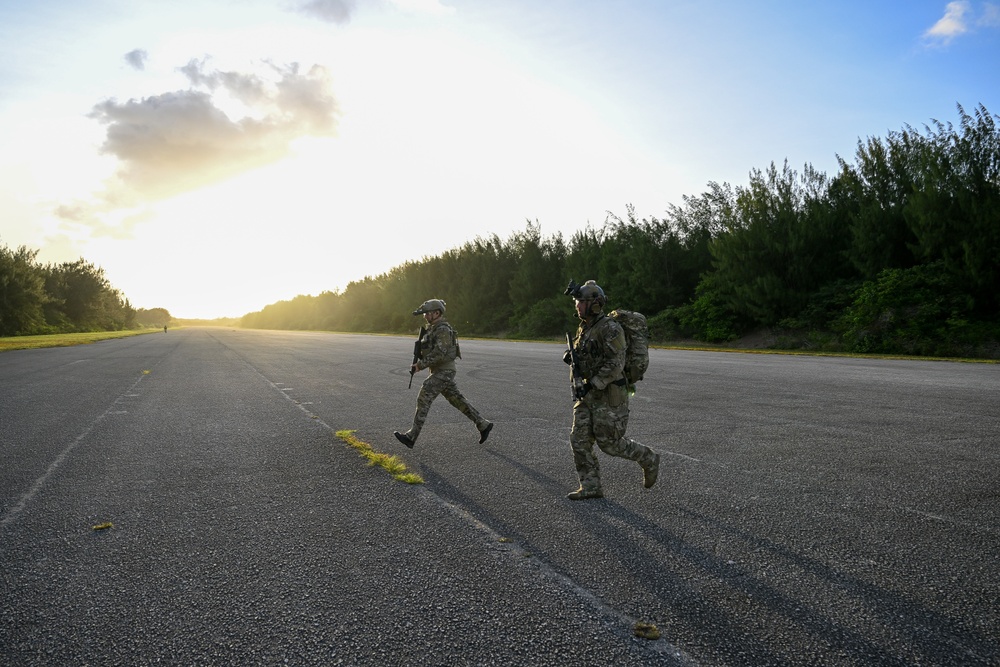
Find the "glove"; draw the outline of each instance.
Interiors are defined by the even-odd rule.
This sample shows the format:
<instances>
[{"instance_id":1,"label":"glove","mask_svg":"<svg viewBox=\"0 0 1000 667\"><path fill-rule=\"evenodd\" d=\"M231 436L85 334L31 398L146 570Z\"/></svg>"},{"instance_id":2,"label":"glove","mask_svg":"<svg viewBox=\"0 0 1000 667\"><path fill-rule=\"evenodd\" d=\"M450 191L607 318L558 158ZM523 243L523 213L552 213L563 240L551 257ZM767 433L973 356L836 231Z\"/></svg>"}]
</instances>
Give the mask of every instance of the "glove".
<instances>
[{"instance_id":1,"label":"glove","mask_svg":"<svg viewBox=\"0 0 1000 667\"><path fill-rule=\"evenodd\" d=\"M572 365L572 351L568 349L564 351L563 358L564 363L568 365Z\"/></svg>"},{"instance_id":2,"label":"glove","mask_svg":"<svg viewBox=\"0 0 1000 667\"><path fill-rule=\"evenodd\" d=\"M582 386L577 390L576 395L576 399L581 399L591 390L591 385L588 380L584 379L582 383Z\"/></svg>"}]
</instances>

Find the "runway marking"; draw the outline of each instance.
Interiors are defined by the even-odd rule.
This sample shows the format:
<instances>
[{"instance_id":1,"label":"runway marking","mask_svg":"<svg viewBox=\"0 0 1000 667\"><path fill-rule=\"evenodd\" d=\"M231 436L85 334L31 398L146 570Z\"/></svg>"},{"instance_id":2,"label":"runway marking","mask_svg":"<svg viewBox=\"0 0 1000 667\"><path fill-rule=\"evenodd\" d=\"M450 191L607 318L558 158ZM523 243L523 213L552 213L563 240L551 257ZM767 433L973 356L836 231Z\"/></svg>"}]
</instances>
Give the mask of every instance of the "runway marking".
<instances>
[{"instance_id":1,"label":"runway marking","mask_svg":"<svg viewBox=\"0 0 1000 667\"><path fill-rule=\"evenodd\" d=\"M541 576L551 582L572 592L607 618L616 620L631 631L640 620L609 606L590 590L578 584L571 578L559 572L541 559L530 558L531 554L508 538L502 536L463 507L449 502L427 487L420 485L412 488L431 502L439 505L484 534L492 544L502 545L500 549L512 555L518 555L523 562L529 560ZM328 424L318 415L288 395L283 387L285 383L272 381L258 368L244 360L247 366L282 397L295 405L317 425L336 436L337 429ZM678 647L662 638L645 643L646 648L652 652L671 657L679 665L694 667L698 664L693 658ZM680 454L673 454L679 457L700 461ZM535 421L528 419L516 421Z\"/></svg>"},{"instance_id":2,"label":"runway marking","mask_svg":"<svg viewBox=\"0 0 1000 667\"><path fill-rule=\"evenodd\" d=\"M908 507L905 507L904 510L908 512L926 517L932 519L948 523L956 523L948 517L942 515L938 515L923 511Z\"/></svg>"},{"instance_id":3,"label":"runway marking","mask_svg":"<svg viewBox=\"0 0 1000 667\"><path fill-rule=\"evenodd\" d=\"M701 463L702 460L691 456L675 452L666 451L662 451L662 454L679 458L690 461L695 462Z\"/></svg>"},{"instance_id":4,"label":"runway marking","mask_svg":"<svg viewBox=\"0 0 1000 667\"><path fill-rule=\"evenodd\" d=\"M135 391L136 386L140 383L145 376L145 372L127 389L125 393L114 400L109 407L78 435L52 462L44 473L37 479L31 487L7 513L0 520L0 528L7 526L23 511L43 487L45 483L61 465L80 442L84 440L97 425L109 414L122 414L123 411L114 410L116 406L123 397Z\"/></svg>"},{"instance_id":5,"label":"runway marking","mask_svg":"<svg viewBox=\"0 0 1000 667\"><path fill-rule=\"evenodd\" d=\"M414 491L453 514L485 535L490 543L502 545L499 550L518 557L523 562L530 559L529 565L535 568L541 577L573 593L607 618L616 619L624 627L633 629L641 620L608 605L597 595L588 589L580 585L570 577L558 571L543 560L536 558L513 540L501 535L466 509L444 499L428 487L415 487ZM664 638L660 638L646 642L643 646L652 652L671 657L675 664L688 667L696 667L697 663L693 658L681 649Z\"/></svg>"},{"instance_id":6,"label":"runway marking","mask_svg":"<svg viewBox=\"0 0 1000 667\"><path fill-rule=\"evenodd\" d=\"M588 604L609 619L616 619L623 626L631 630L640 619L634 618L609 606L590 590L581 586L569 577L560 573L542 560L531 558L531 562L543 578L573 592ZM501 550L520 557L526 561L532 555L508 538L502 536L467 510L444 499L432 490L422 485L417 485L412 488L431 502L437 504L486 535L490 543L502 545ZM295 405L315 423L336 436L337 430L325 422L316 414L288 395L280 385L285 384L271 381L261 371L251 364L244 363L281 396ZM697 663L686 653L663 638L656 640L652 640L645 644L647 649L661 655L668 655L679 665L695 667Z\"/></svg>"},{"instance_id":7,"label":"runway marking","mask_svg":"<svg viewBox=\"0 0 1000 667\"><path fill-rule=\"evenodd\" d=\"M903 510L909 513L918 515L926 518L955 526L960 526L971 530L993 534L997 532L994 527L967 521L955 519L949 516L927 512L910 507L903 507Z\"/></svg>"},{"instance_id":8,"label":"runway marking","mask_svg":"<svg viewBox=\"0 0 1000 667\"><path fill-rule=\"evenodd\" d=\"M702 460L691 456L675 452L657 449L657 450L661 455L674 457L694 462L700 463L704 462ZM656 448L641 442L635 439L635 443L655 449Z\"/></svg>"}]
</instances>

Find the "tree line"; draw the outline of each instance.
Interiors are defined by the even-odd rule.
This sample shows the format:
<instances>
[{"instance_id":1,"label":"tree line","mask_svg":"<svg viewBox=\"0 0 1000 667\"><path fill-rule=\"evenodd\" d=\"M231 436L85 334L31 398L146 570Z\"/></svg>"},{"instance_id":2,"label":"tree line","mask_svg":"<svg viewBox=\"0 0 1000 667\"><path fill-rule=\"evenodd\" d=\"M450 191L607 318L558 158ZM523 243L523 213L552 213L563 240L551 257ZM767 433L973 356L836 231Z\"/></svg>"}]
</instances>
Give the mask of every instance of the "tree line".
<instances>
[{"instance_id":1,"label":"tree line","mask_svg":"<svg viewBox=\"0 0 1000 667\"><path fill-rule=\"evenodd\" d=\"M278 302L240 318L242 327L401 333L417 328L410 311L430 297L446 300L450 318L462 334L516 338L559 337L576 326L572 305L562 292L569 279L594 279L606 290L610 305L646 313L654 342L690 339L720 344L757 331L769 331L777 347L943 356L1000 357L1000 139L995 117L980 104L971 115L958 105L959 126L933 121L921 131L908 126L883 138L859 139L853 163L839 157L839 171L831 177L806 165L800 173L785 163L751 171L747 185L709 182L706 191L669 206L663 218L638 218L629 206L623 218L610 213L602 225L577 231L570 237L543 234L537 221L503 239L495 234L348 284L345 289ZM84 260L42 265L36 261L38 250L0 246L0 336L165 326L171 319L166 309L136 310L108 281L102 269Z\"/></svg>"},{"instance_id":2,"label":"tree line","mask_svg":"<svg viewBox=\"0 0 1000 667\"><path fill-rule=\"evenodd\" d=\"M859 140L853 164L838 156L839 171L831 177L807 165L800 173L786 164L751 171L746 186L709 183L706 191L669 207L664 218L637 218L629 206L624 219L611 213L600 228L588 227L566 239L560 234L544 236L537 221L503 240L495 234L348 284L345 289L278 302L241 318L241 326L252 328L337 330L365 332L404 332L416 328L410 312L427 297L444 298L453 324L464 334L521 338L556 337L575 326L572 306L562 292L569 278L594 279L607 291L609 306L639 310L648 316L653 340L692 339L722 343L761 329L773 333L777 346L849 351L949 356L1000 356L1000 143L995 117L980 104L971 115L958 105L959 126L933 121L920 131L908 126L885 137Z\"/></svg>"},{"instance_id":3,"label":"tree line","mask_svg":"<svg viewBox=\"0 0 1000 667\"><path fill-rule=\"evenodd\" d=\"M124 295L110 284L103 269L81 258L72 262L41 264L36 259L39 251L22 246L15 249L0 244L0 336L7 336L123 330L144 326L165 326L171 317L165 309L134 309Z\"/></svg>"}]
</instances>

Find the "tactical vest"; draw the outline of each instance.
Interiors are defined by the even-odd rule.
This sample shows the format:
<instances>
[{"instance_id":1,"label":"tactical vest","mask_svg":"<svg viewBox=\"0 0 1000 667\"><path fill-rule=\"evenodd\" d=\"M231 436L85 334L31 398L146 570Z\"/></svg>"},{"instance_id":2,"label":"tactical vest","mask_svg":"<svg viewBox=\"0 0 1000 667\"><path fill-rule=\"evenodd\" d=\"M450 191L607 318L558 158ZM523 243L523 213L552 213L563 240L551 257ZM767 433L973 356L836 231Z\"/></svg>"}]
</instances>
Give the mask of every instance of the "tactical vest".
<instances>
[{"instance_id":1,"label":"tactical vest","mask_svg":"<svg viewBox=\"0 0 1000 667\"><path fill-rule=\"evenodd\" d=\"M577 334L575 345L580 361L581 371L584 378L590 379L598 373L608 360L608 353L607 349L609 345L615 350L614 354L623 355L627 345L624 332L616 322L602 314L595 323L588 328L581 326ZM621 369L607 380L612 382L623 377Z\"/></svg>"}]
</instances>

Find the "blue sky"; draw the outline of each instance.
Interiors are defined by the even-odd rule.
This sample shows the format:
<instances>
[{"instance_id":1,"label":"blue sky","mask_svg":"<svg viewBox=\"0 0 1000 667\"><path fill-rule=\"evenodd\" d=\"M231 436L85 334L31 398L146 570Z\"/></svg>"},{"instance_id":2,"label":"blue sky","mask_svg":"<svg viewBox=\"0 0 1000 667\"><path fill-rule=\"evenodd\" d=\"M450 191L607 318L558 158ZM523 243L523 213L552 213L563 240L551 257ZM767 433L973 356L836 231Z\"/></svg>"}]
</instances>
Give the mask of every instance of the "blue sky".
<instances>
[{"instance_id":1,"label":"blue sky","mask_svg":"<svg viewBox=\"0 0 1000 667\"><path fill-rule=\"evenodd\" d=\"M81 256L103 267L111 281L136 307L165 307L178 317L238 316L282 299L346 287L347 283L493 233L505 238L536 220L547 235L602 225L607 212L662 218L669 206L704 191L711 180L742 186L751 170L787 160L798 171L806 162L832 175L839 155L852 162L858 140L937 121L958 122L957 105L1000 113L1000 1L797 2L669 1L312 0L16 2L1 0L0 19L0 244L37 248L42 262L71 261Z\"/></svg>"}]
</instances>

